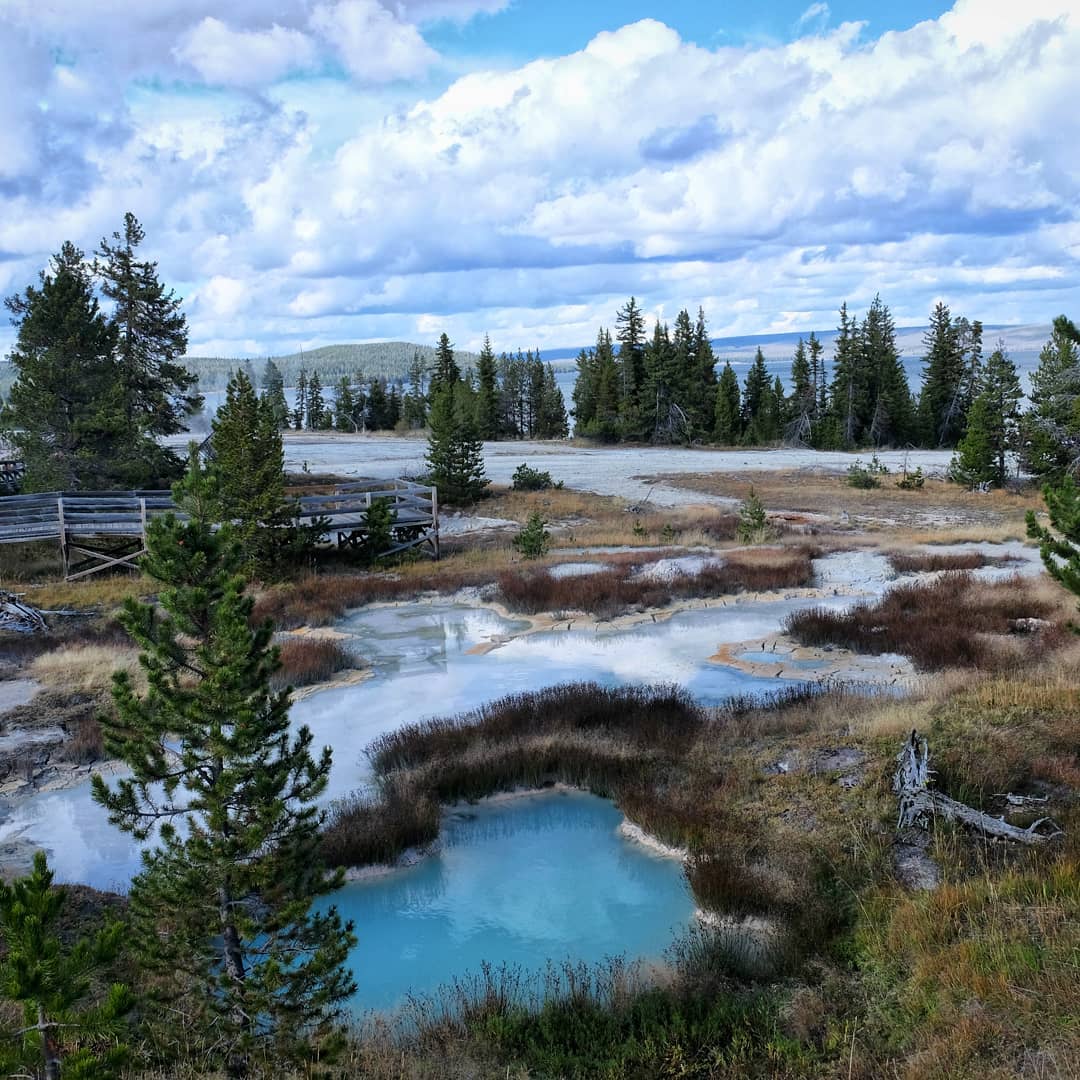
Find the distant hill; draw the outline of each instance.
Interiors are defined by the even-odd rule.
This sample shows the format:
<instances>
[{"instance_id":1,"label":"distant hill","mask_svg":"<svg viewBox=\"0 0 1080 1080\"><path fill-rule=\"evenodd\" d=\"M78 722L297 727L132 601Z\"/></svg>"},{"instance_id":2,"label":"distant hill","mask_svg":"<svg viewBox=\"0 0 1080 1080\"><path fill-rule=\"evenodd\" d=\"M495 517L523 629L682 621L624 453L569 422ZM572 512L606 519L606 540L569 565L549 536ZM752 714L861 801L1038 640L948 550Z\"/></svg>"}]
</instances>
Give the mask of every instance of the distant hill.
<instances>
[{"instance_id":1,"label":"distant hill","mask_svg":"<svg viewBox=\"0 0 1080 1080\"><path fill-rule=\"evenodd\" d=\"M434 362L434 347L404 342L378 342L374 343L331 345L309 351L270 357L280 370L287 386L295 385L302 367L310 374L317 370L324 387L329 387L343 375L370 377L405 378L415 353L419 352L429 367ZM224 389L232 372L248 364L259 382L267 359L186 356L183 363L199 378L200 387L204 392ZM462 368L473 367L477 354L455 349L456 359Z\"/></svg>"}]
</instances>

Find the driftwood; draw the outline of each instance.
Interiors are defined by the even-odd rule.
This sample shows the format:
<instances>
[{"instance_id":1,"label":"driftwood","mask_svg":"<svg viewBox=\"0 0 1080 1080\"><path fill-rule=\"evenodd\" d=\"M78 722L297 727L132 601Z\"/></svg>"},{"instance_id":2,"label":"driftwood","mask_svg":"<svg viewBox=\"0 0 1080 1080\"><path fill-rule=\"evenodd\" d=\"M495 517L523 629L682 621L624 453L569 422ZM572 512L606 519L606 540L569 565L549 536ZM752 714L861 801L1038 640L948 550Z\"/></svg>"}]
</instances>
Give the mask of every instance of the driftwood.
<instances>
[{"instance_id":1,"label":"driftwood","mask_svg":"<svg viewBox=\"0 0 1080 1080\"><path fill-rule=\"evenodd\" d=\"M48 627L43 615L39 610L20 601L16 594L0 591L0 629L26 633L47 633Z\"/></svg>"},{"instance_id":2,"label":"driftwood","mask_svg":"<svg viewBox=\"0 0 1080 1080\"><path fill-rule=\"evenodd\" d=\"M932 771L929 764L929 752L926 739L913 730L897 757L898 766L893 778L893 789L899 800L898 830L917 825L925 826L932 818L939 817L977 829L987 835L1033 845L1044 843L1063 832L1049 817L1040 818L1025 829L970 807L931 788ZM1022 805L1029 800L1022 796L1005 796L1012 805Z\"/></svg>"}]
</instances>

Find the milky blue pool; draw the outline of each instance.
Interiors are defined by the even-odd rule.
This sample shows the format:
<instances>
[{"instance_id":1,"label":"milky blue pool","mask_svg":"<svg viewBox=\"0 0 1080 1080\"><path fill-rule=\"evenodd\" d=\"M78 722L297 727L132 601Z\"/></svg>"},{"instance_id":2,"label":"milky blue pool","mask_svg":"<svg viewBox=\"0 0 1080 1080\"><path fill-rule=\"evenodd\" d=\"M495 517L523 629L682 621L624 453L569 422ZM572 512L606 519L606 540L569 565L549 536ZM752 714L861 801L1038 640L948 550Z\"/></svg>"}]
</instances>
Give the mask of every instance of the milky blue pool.
<instances>
[{"instance_id":1,"label":"milky blue pool","mask_svg":"<svg viewBox=\"0 0 1080 1080\"><path fill-rule=\"evenodd\" d=\"M355 923L359 942L349 959L359 990L353 1002L356 1012L393 1009L410 992L423 995L490 960L542 973L548 960L602 961L607 955L658 959L676 935L690 927L694 908L679 860L656 855L617 833L622 816L608 801L580 793L551 792L504 801L490 801L449 814L443 826L441 852L413 866L373 880L349 884L329 901Z\"/></svg>"}]
</instances>

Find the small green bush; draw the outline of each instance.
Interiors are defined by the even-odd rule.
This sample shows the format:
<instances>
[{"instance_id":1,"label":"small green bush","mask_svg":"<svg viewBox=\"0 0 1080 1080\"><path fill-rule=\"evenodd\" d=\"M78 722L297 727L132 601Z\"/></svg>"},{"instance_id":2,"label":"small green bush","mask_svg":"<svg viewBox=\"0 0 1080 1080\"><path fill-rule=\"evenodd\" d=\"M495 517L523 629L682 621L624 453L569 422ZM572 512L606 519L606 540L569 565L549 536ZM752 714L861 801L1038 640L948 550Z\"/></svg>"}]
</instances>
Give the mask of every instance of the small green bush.
<instances>
[{"instance_id":1,"label":"small green bush","mask_svg":"<svg viewBox=\"0 0 1080 1080\"><path fill-rule=\"evenodd\" d=\"M750 492L746 500L739 506L739 523L737 529L737 539L741 544L758 544L767 542L774 537L774 531L768 520L767 513L763 504L751 485Z\"/></svg>"},{"instance_id":2,"label":"small green bush","mask_svg":"<svg viewBox=\"0 0 1080 1080\"><path fill-rule=\"evenodd\" d=\"M847 482L849 486L861 489L871 489L880 487L882 477L888 474L889 470L878 458L876 453L868 464L864 463L861 459L856 459L855 463L850 466L847 473Z\"/></svg>"},{"instance_id":3,"label":"small green bush","mask_svg":"<svg viewBox=\"0 0 1080 1080\"><path fill-rule=\"evenodd\" d=\"M910 473L905 470L901 478L895 482L897 488L904 490L920 490L924 487L925 478L920 466L915 471Z\"/></svg>"},{"instance_id":4,"label":"small green bush","mask_svg":"<svg viewBox=\"0 0 1080 1080\"><path fill-rule=\"evenodd\" d=\"M555 482L549 472L534 469L526 463L521 463L515 470L512 477L512 489L516 491L535 491L551 489L563 489L563 481Z\"/></svg>"},{"instance_id":5,"label":"small green bush","mask_svg":"<svg viewBox=\"0 0 1080 1080\"><path fill-rule=\"evenodd\" d=\"M545 523L539 512L534 511L530 516L526 525L513 541L514 547L527 559L536 559L545 555L549 549L550 541L550 535L545 528Z\"/></svg>"}]
</instances>

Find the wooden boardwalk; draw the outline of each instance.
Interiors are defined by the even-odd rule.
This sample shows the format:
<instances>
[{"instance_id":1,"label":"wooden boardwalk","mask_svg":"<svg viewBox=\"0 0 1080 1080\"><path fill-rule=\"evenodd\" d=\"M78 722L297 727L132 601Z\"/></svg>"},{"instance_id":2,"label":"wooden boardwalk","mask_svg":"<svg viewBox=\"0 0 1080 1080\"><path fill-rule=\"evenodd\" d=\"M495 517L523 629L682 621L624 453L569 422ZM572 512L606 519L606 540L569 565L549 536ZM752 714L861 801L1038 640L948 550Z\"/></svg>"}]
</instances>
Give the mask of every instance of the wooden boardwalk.
<instances>
[{"instance_id":1,"label":"wooden boardwalk","mask_svg":"<svg viewBox=\"0 0 1080 1080\"><path fill-rule=\"evenodd\" d=\"M133 567L145 550L146 528L150 518L176 509L169 491L148 490L112 492L58 492L0 497L0 544L25 544L52 540L58 542L65 575L68 581L116 566ZM393 515L393 546L382 554L393 554L416 546L439 558L439 508L436 488L402 480L360 482L336 486L332 494L303 496L294 500L297 524L323 523L329 542L339 547L360 545L364 541L366 513L376 500L387 500ZM102 540L115 541L104 548Z\"/></svg>"}]
</instances>

